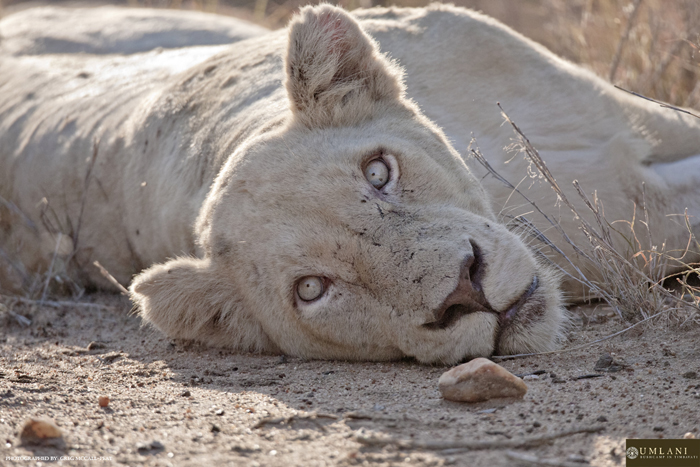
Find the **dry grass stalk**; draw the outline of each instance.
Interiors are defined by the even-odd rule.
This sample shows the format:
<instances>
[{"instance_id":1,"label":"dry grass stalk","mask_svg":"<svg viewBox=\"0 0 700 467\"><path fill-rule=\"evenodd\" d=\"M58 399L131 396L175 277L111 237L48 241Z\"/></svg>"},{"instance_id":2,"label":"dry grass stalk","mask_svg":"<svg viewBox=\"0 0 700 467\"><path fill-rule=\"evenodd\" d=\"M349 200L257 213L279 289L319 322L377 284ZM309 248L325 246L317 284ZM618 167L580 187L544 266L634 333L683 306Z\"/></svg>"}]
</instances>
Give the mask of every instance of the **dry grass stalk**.
<instances>
[{"instance_id":1,"label":"dry grass stalk","mask_svg":"<svg viewBox=\"0 0 700 467\"><path fill-rule=\"evenodd\" d=\"M97 261L92 262L99 270L101 274L125 296L129 296L128 290L124 287Z\"/></svg>"},{"instance_id":2,"label":"dry grass stalk","mask_svg":"<svg viewBox=\"0 0 700 467\"><path fill-rule=\"evenodd\" d=\"M25 298L26 297L4 295L0 294L0 299L5 300L10 303L10 309L17 303L28 305L45 306L53 308L78 307L82 308L103 309L107 310L113 308L109 306L96 303L65 300L44 300L44 301Z\"/></svg>"},{"instance_id":3,"label":"dry grass stalk","mask_svg":"<svg viewBox=\"0 0 700 467\"><path fill-rule=\"evenodd\" d=\"M693 117L700 118L700 115L697 114L686 109L680 108L657 100L643 95L623 88L614 84L616 88L626 92L640 98L653 102L657 104L661 107L670 109L693 116ZM700 89L700 80L697 85Z\"/></svg>"},{"instance_id":4,"label":"dry grass stalk","mask_svg":"<svg viewBox=\"0 0 700 467\"><path fill-rule=\"evenodd\" d=\"M43 302L45 300L49 285L51 281L52 277L54 264L60 247L63 234L60 231L57 236L56 244L50 264L48 270L46 274L46 278L42 293L40 302Z\"/></svg>"},{"instance_id":5,"label":"dry grass stalk","mask_svg":"<svg viewBox=\"0 0 700 467\"><path fill-rule=\"evenodd\" d=\"M628 18L625 30L619 41L615 52L608 77L609 81L613 81L618 68L624 47L628 40L633 25L636 19L642 0L635 0L633 8Z\"/></svg>"}]
</instances>

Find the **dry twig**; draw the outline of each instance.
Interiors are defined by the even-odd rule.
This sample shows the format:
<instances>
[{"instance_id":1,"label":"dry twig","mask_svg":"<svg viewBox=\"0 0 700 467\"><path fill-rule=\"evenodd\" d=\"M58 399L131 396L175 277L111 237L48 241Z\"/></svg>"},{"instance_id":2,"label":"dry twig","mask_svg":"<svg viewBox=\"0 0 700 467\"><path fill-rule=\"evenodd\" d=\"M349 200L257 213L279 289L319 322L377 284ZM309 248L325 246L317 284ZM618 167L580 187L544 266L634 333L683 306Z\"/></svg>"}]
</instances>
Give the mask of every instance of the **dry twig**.
<instances>
[{"instance_id":1,"label":"dry twig","mask_svg":"<svg viewBox=\"0 0 700 467\"><path fill-rule=\"evenodd\" d=\"M457 451L464 451L479 450L528 448L535 447L553 440L581 433L597 433L604 430L604 426L596 426L592 427L584 427L567 430L557 433L552 433L544 435L519 439L504 440L482 441L456 440L458 441L420 441L387 437L373 437L358 435L354 436L356 441L366 446L381 447L392 445L400 449L413 450L444 451L444 450Z\"/></svg>"},{"instance_id":2,"label":"dry twig","mask_svg":"<svg viewBox=\"0 0 700 467\"><path fill-rule=\"evenodd\" d=\"M505 454L509 459L536 465L558 467L582 467L582 465L587 465L580 462L571 462L560 459L555 459L541 458L534 455L512 451L506 451Z\"/></svg>"},{"instance_id":3,"label":"dry twig","mask_svg":"<svg viewBox=\"0 0 700 467\"><path fill-rule=\"evenodd\" d=\"M128 290L117 281L98 261L94 261L94 265L98 268L101 274L121 292L124 296L129 296Z\"/></svg>"},{"instance_id":4,"label":"dry twig","mask_svg":"<svg viewBox=\"0 0 700 467\"><path fill-rule=\"evenodd\" d=\"M17 302L30 305L47 306L54 308L71 307L96 308L107 310L113 308L106 305L95 303L68 301L34 300L22 297L0 295L0 298L3 298L16 301Z\"/></svg>"},{"instance_id":5,"label":"dry twig","mask_svg":"<svg viewBox=\"0 0 700 467\"><path fill-rule=\"evenodd\" d=\"M45 300L48 289L52 276L53 268L58 252L61 242L63 234L60 232L58 232L56 244L50 264L48 270L46 274L46 280L43 289L40 302L43 303Z\"/></svg>"},{"instance_id":6,"label":"dry twig","mask_svg":"<svg viewBox=\"0 0 700 467\"><path fill-rule=\"evenodd\" d=\"M700 115L694 113L684 109L668 104L632 91L628 90L617 85L613 85L618 89L633 95L640 98L653 102L661 106L661 107L670 109L693 116L693 117L700 118Z\"/></svg>"},{"instance_id":7,"label":"dry twig","mask_svg":"<svg viewBox=\"0 0 700 467\"><path fill-rule=\"evenodd\" d=\"M669 310L662 310L654 315L639 321L629 326L622 330L602 338L571 348L557 350L544 352L524 354L520 354L501 356L495 356L489 357L498 361L502 361L533 356L566 353L573 351L579 350L621 335L630 330L643 323L653 319L667 312Z\"/></svg>"},{"instance_id":8,"label":"dry twig","mask_svg":"<svg viewBox=\"0 0 700 467\"><path fill-rule=\"evenodd\" d=\"M325 428L318 422L317 418L324 418L334 420L338 419L337 415L313 412L312 413L300 414L296 414L285 417L266 417L259 420L253 427L253 429L261 428L267 425L289 424L299 420L307 420L317 425L320 429L325 430Z\"/></svg>"},{"instance_id":9,"label":"dry twig","mask_svg":"<svg viewBox=\"0 0 700 467\"><path fill-rule=\"evenodd\" d=\"M630 14L624 31L618 43L609 73L609 81L613 81L619 65L624 47L628 40L637 15L642 2L642 0L635 0L633 8Z\"/></svg>"}]
</instances>

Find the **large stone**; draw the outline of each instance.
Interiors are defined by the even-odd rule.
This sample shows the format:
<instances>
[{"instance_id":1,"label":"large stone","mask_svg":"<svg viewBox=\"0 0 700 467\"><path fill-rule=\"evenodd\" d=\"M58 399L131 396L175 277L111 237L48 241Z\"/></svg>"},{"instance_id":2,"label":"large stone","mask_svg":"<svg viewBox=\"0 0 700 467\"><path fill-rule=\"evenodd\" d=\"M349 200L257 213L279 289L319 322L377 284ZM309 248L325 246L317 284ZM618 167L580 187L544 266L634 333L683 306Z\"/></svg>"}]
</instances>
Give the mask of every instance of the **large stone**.
<instances>
[{"instance_id":1,"label":"large stone","mask_svg":"<svg viewBox=\"0 0 700 467\"><path fill-rule=\"evenodd\" d=\"M498 398L521 398L527 393L527 386L521 379L513 375L502 367L484 358L477 358L467 363L457 366L442 374L439 380L439 388L444 398L449 400L461 402L478 402Z\"/></svg>"},{"instance_id":2,"label":"large stone","mask_svg":"<svg viewBox=\"0 0 700 467\"><path fill-rule=\"evenodd\" d=\"M51 420L46 418L29 418L24 424L20 436L21 443L24 445L45 445L58 447L64 444L63 434L59 427Z\"/></svg>"}]
</instances>

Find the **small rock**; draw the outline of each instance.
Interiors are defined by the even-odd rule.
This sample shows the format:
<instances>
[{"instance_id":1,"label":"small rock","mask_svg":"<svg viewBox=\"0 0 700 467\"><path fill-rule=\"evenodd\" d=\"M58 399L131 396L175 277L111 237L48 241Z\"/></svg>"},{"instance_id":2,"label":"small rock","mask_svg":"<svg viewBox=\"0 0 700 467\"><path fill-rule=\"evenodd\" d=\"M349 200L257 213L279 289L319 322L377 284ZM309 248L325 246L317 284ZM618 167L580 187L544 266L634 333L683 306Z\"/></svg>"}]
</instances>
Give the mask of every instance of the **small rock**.
<instances>
[{"instance_id":1,"label":"small rock","mask_svg":"<svg viewBox=\"0 0 700 467\"><path fill-rule=\"evenodd\" d=\"M219 409L215 411L215 414L218 416L222 416L224 415L224 411L223 409Z\"/></svg>"},{"instance_id":2,"label":"small rock","mask_svg":"<svg viewBox=\"0 0 700 467\"><path fill-rule=\"evenodd\" d=\"M155 440L149 443L139 443L137 446L137 451L142 454L148 453L150 451L160 451L164 450L164 446L160 441Z\"/></svg>"},{"instance_id":3,"label":"small rock","mask_svg":"<svg viewBox=\"0 0 700 467\"><path fill-rule=\"evenodd\" d=\"M38 419L30 418L25 423L21 431L20 438L22 444L29 445L51 445L55 446L63 444L63 433L53 421L47 418L42 418Z\"/></svg>"},{"instance_id":4,"label":"small rock","mask_svg":"<svg viewBox=\"0 0 700 467\"><path fill-rule=\"evenodd\" d=\"M183 397L189 397L191 396L191 392L188 390L186 390L181 393L182 398Z\"/></svg>"},{"instance_id":5,"label":"small rock","mask_svg":"<svg viewBox=\"0 0 700 467\"><path fill-rule=\"evenodd\" d=\"M98 400L99 406L105 408L103 407L107 407L109 405L110 399L108 396L100 396Z\"/></svg>"},{"instance_id":6,"label":"small rock","mask_svg":"<svg viewBox=\"0 0 700 467\"><path fill-rule=\"evenodd\" d=\"M594 371L611 372L617 372L621 370L628 365L622 361L615 361L611 355L606 353L601 356L596 363L594 367Z\"/></svg>"},{"instance_id":7,"label":"small rock","mask_svg":"<svg viewBox=\"0 0 700 467\"><path fill-rule=\"evenodd\" d=\"M604 416L599 416L597 419L598 422L606 422L609 420Z\"/></svg>"},{"instance_id":8,"label":"small rock","mask_svg":"<svg viewBox=\"0 0 700 467\"><path fill-rule=\"evenodd\" d=\"M654 428L653 426L653 431L659 432L663 432L664 431L664 427L660 426L655 426Z\"/></svg>"},{"instance_id":9,"label":"small rock","mask_svg":"<svg viewBox=\"0 0 700 467\"><path fill-rule=\"evenodd\" d=\"M214 433L219 433L221 431L219 427L217 425L213 424L212 423L211 432Z\"/></svg>"},{"instance_id":10,"label":"small rock","mask_svg":"<svg viewBox=\"0 0 700 467\"><path fill-rule=\"evenodd\" d=\"M106 344L96 341L92 341L87 345L86 349L89 351L106 348Z\"/></svg>"},{"instance_id":11,"label":"small rock","mask_svg":"<svg viewBox=\"0 0 700 467\"><path fill-rule=\"evenodd\" d=\"M467 363L457 366L442 374L439 380L439 388L444 398L448 400L464 402L475 402L484 401L496 398L522 398L527 391L527 386L522 380L516 377L502 367L484 358L477 358Z\"/></svg>"},{"instance_id":12,"label":"small rock","mask_svg":"<svg viewBox=\"0 0 700 467\"><path fill-rule=\"evenodd\" d=\"M682 376L687 379L697 379L698 375L697 376L697 372L693 371L689 371L685 373Z\"/></svg>"},{"instance_id":13,"label":"small rock","mask_svg":"<svg viewBox=\"0 0 700 467\"><path fill-rule=\"evenodd\" d=\"M683 435L683 439L696 439L696 437L692 432L688 432Z\"/></svg>"}]
</instances>

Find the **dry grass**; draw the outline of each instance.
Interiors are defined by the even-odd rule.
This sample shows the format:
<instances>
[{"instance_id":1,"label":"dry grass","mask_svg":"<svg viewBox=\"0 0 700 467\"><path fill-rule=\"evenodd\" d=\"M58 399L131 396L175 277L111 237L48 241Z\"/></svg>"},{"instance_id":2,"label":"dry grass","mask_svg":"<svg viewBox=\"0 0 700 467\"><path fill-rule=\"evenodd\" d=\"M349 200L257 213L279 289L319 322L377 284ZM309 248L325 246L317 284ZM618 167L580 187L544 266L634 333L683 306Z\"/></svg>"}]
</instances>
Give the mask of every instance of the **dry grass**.
<instances>
[{"instance_id":1,"label":"dry grass","mask_svg":"<svg viewBox=\"0 0 700 467\"><path fill-rule=\"evenodd\" d=\"M582 212L566 195L536 149L516 124L501 108L504 119L512 126L517 139L516 145L532 166L529 172L545 181L553 189L562 205L571 211L587 241L585 245L572 239L572 232L565 230L555 218L544 211L513 184L502 176L492 167L473 141L471 155L493 176L519 195L546 219L555 235L572 248L576 256L574 260L556 245L562 242L552 240L525 217L507 217L503 220L513 230L521 233L540 254L541 258L570 279L586 286L592 298L604 300L626 321L635 322L663 317L675 324L685 326L700 324L700 287L694 285L693 280L700 272L700 265L685 263L684 258L690 249L700 250L700 244L691 231L689 219L685 214L685 223L688 230L688 245L684 251L667 250L664 243L659 244L652 238L649 217L645 202L637 208L643 219L622 222L606 220L603 207L597 198L590 199L575 180L573 185L593 219L593 223L586 220L591 217ZM644 233L635 231L637 224L646 228ZM668 271L684 271L668 275ZM615 224L625 224L626 230ZM643 244L651 245L646 250ZM672 285L674 290L669 290L668 285ZM647 236L642 241L640 235Z\"/></svg>"}]
</instances>

